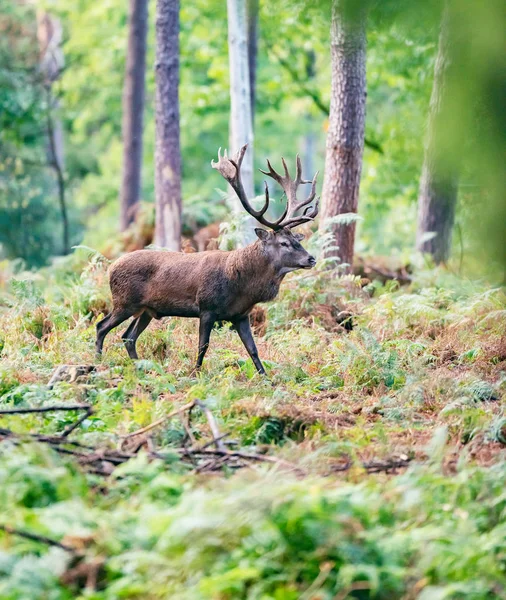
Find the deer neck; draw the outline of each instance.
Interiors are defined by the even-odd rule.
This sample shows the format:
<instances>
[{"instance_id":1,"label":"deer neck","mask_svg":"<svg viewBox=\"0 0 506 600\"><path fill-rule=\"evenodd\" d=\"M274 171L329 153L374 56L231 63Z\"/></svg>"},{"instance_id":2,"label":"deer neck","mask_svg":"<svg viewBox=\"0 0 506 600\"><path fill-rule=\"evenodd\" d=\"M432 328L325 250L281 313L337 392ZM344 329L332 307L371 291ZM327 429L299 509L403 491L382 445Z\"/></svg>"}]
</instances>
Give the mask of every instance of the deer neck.
<instances>
[{"instance_id":1,"label":"deer neck","mask_svg":"<svg viewBox=\"0 0 506 600\"><path fill-rule=\"evenodd\" d=\"M263 252L260 242L255 243L234 252L234 259L232 262L230 276L238 290L242 292L247 292L255 302L265 302L273 299L278 293L280 284L286 273L282 273Z\"/></svg>"}]
</instances>

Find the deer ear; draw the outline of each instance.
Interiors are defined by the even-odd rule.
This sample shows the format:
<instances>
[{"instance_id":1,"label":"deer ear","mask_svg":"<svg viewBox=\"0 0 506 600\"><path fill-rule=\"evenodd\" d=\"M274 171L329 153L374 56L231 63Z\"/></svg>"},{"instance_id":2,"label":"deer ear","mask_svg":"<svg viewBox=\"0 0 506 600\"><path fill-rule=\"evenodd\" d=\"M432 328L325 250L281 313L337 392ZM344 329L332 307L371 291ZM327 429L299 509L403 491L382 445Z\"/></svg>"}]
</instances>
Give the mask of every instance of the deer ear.
<instances>
[{"instance_id":1,"label":"deer ear","mask_svg":"<svg viewBox=\"0 0 506 600\"><path fill-rule=\"evenodd\" d=\"M296 233L292 235L294 236L294 238L299 242L305 239L305 235L304 234Z\"/></svg>"},{"instance_id":2,"label":"deer ear","mask_svg":"<svg viewBox=\"0 0 506 600\"><path fill-rule=\"evenodd\" d=\"M255 232L258 238L263 241L267 241L269 237L269 233L267 230L259 228L255 228Z\"/></svg>"}]
</instances>

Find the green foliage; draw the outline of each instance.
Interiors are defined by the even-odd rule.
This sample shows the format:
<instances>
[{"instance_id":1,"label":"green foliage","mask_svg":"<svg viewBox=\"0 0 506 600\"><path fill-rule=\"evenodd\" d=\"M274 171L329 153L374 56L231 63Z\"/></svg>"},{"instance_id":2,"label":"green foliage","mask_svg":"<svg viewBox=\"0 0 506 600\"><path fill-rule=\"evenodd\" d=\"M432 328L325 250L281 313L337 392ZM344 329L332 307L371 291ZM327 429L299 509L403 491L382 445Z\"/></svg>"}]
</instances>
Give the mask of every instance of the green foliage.
<instances>
[{"instance_id":1,"label":"green foliage","mask_svg":"<svg viewBox=\"0 0 506 600\"><path fill-rule=\"evenodd\" d=\"M267 337L258 341L272 380L258 379L235 334L227 326L215 331L204 370L197 378L189 377L197 334L194 322L182 319L154 325L140 340L141 361L130 363L117 332L109 337L101 366L83 381L60 382L50 391L44 384L57 364L93 364L94 325L108 300L105 275L109 261L91 249L81 248L78 253L35 277L18 272L9 282L0 321L4 342L0 380L0 408L49 406L69 402L90 402L95 410L72 435L83 444L116 447L124 434L147 426L195 397L204 400L224 432L240 446L297 464L307 475L295 478L279 466L259 463L252 470L209 477L191 474L175 450L186 441L187 430L178 416L168 420L151 432L153 442L166 458L150 462L142 451L104 480L80 472L73 461L35 443L0 443L0 500L3 506L1 523L84 547L85 561L106 560L95 590L84 591L79 582L63 583L62 575L73 572L68 553L0 531L0 596L14 599L121 598L331 598L348 593L361 598L401 598L416 588L416 597L491 598L504 584L504 461L498 453L493 466L473 465L465 454L490 456L504 446L504 380L495 376L503 363L501 315L505 305L504 293L438 273L417 273L411 289L376 285L372 299L350 277L336 278L324 270L288 277L278 301L269 307ZM76 419L75 412L1 416L2 426L22 435L33 431L57 436ZM427 461L389 478L364 475L359 466L362 461L388 459L399 454ZM352 332L331 326L326 308L336 302L354 314ZM206 415L194 409L190 429L197 445L209 438ZM357 462L348 476L338 476L344 460ZM441 466L460 452L455 474Z\"/></svg>"},{"instance_id":2,"label":"green foliage","mask_svg":"<svg viewBox=\"0 0 506 600\"><path fill-rule=\"evenodd\" d=\"M46 7L62 21L65 37L64 52L67 66L57 87L66 133L66 167L73 207L87 227L86 239L92 246L101 246L118 227L118 194L121 166L121 100L127 31L127 6L118 0L99 4L82 0L77 5L55 0ZM374 18L368 44L368 108L367 137L380 143L383 153L367 150L363 179L361 209L365 220L361 223L360 249L384 252L400 246L413 247L414 203L422 155L422 136L431 85L436 36L435 19L427 27L415 27L392 18ZM314 156L303 156L305 170L316 170L324 161L324 143L330 94L330 67L328 54L330 7L324 3L317 6L284 1L277 4L275 12L261 2L255 121L255 167L261 167L265 156L275 158L287 153L278 147L281 138L286 149L304 147L305 135L313 135ZM216 220L227 220L227 211L216 188L224 185L208 164L219 146L227 146L229 110L226 7L223 3L198 1L181 8L181 82L180 87L185 227L194 229ZM53 195L50 172L32 170L23 191L17 194L19 207L33 195L29 210L22 213L33 238L34 253L25 257L30 264L54 251L56 229L48 227L43 211L48 209L47 194ZM154 197L154 102L154 71L148 68L142 199L150 204ZM44 108L41 103L29 119L20 113L25 130L32 130L31 121L40 129ZM154 61L154 10L150 12L148 52L148 66ZM19 242L9 255L22 255L26 244ZM314 77L308 79L309 62L314 61ZM24 7L15 16L20 20L28 18ZM4 214L10 222L19 217L11 211ZM5 193L11 204L16 196L12 190ZM40 185L35 176L45 176L46 185ZM261 178L257 178L257 191L261 193ZM16 70L14 75L21 78L23 70ZM59 217L53 212L51 219L55 222Z\"/></svg>"},{"instance_id":3,"label":"green foliage","mask_svg":"<svg viewBox=\"0 0 506 600\"><path fill-rule=\"evenodd\" d=\"M322 255L332 242L328 235L313 235L306 244L319 259L316 270L287 276L278 300L267 307L267 333L257 341L269 378L259 378L235 333L226 326L214 331L203 371L191 375L198 332L193 320L154 321L139 342L140 361L128 360L118 330L110 334L100 363L94 355L95 324L110 308L106 258L117 253L118 188L121 166L121 99L126 41L127 4L118 0L104 2L51 0L44 5L64 23L66 68L57 89L66 136L66 175L74 213L86 227L86 243L39 273L22 272L58 252L58 219L51 173L44 167L44 98L38 81L34 9L30 4L2 2L0 50L0 232L2 255L23 257L20 262L1 262L0 341L0 408L7 409L89 402L94 411L69 438L97 448L116 448L132 439L124 436L159 420L144 442L163 453L164 460L149 460L143 450L103 480L78 468L74 459L32 442L29 434L59 435L78 417L69 411L0 416L0 430L11 429L19 438L0 441L0 523L75 545L83 555L84 566L105 563L87 589L75 575L72 557L61 549L0 531L0 597L9 600L211 599L216 600L449 599L490 600L503 597L506 589L505 408L506 397L504 324L506 304L505 290L455 276L445 269L415 269L410 287L374 281L365 287L359 277L335 275ZM361 192L361 217L340 216L340 222L359 221L359 250L408 254L414 240L415 207L439 18L436 1L417 6L388 1L372 6L368 44L368 137L380 144L382 152L366 149ZM308 133L313 134L314 156L303 156L305 172L323 164L330 72L328 45L330 2L261 4L254 166L305 145ZM229 115L226 7L224 2L196 0L181 7L181 113L185 226L189 230L228 216L222 182L208 164L219 146L226 146ZM231 446L258 453L259 461L241 472L194 473L176 452L183 444L208 442L210 425L202 411L194 409L190 424L166 415L195 398L205 401ZM145 226L152 227L154 128L154 70L148 68L143 191ZM96 371L76 381L45 385L60 364L95 364ZM361 465L399 459L413 465L377 475L367 473ZM154 8L150 17L148 65L154 61ZM223 245L234 245L234 222L224 230Z\"/></svg>"},{"instance_id":4,"label":"green foliage","mask_svg":"<svg viewBox=\"0 0 506 600\"><path fill-rule=\"evenodd\" d=\"M316 596L326 598L360 589L366 598L401 598L416 584L419 598L443 597L489 599L504 585L504 463L488 470L466 469L449 478L434 470L415 468L390 481L328 486L324 480L299 481L267 470L255 476L255 495L250 492L251 477L237 476L228 481L194 487L179 476L167 474L161 463L147 464L142 456L119 469L109 484L107 496L88 489L65 463L34 448L32 452L11 450L0 455L0 480L9 483L10 496L2 492L3 506L7 506L13 522L60 536L65 532L69 539L91 538L91 553L99 551L109 557L95 598L191 598L299 598ZM3 597L15 598L11 590L22 590L32 598L65 598L69 592L56 578L69 562L65 557L36 543L0 534L11 550L2 554L0 584ZM36 576L20 581L19 574L28 559L33 560Z\"/></svg>"},{"instance_id":5,"label":"green foliage","mask_svg":"<svg viewBox=\"0 0 506 600\"><path fill-rule=\"evenodd\" d=\"M28 4L1 1L0 27L2 31L0 43L0 116L0 256L11 258L21 257L29 267L44 265L52 255L59 254L61 247L60 227L55 226L60 220L56 196L55 178L47 159L46 136L47 98L38 66L38 43L36 33L36 16L34 8Z\"/></svg>"}]
</instances>

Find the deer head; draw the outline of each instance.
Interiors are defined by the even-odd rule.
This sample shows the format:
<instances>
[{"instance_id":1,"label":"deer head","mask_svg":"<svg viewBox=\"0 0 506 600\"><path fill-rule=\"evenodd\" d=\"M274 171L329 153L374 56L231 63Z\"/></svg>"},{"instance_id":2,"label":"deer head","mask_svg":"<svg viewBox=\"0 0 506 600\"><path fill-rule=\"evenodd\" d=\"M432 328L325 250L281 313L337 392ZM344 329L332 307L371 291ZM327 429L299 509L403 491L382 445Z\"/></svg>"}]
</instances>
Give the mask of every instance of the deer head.
<instances>
[{"instance_id":1,"label":"deer head","mask_svg":"<svg viewBox=\"0 0 506 600\"><path fill-rule=\"evenodd\" d=\"M319 197L313 206L311 205L316 196L316 184L318 172L314 175L313 180L303 180L300 157L296 156L296 174L295 179L291 179L286 163L282 157L284 176L274 170L271 164L267 159L268 171L260 171L276 181L284 191L287 201L282 215L276 221L268 221L265 215L269 207L270 198L268 185L265 181L265 202L261 210L255 210L248 201L242 184L240 169L248 145L244 145L239 151L234 158L229 158L226 151L221 157L221 148L218 152L218 162L211 161L212 167L217 169L230 184L236 193L244 209L260 223L272 231L258 228L254 231L261 241L264 254L268 256L270 262L276 267L279 274L283 275L291 271L302 268L312 268L316 263L315 259L304 249L300 243L304 236L300 234L292 233L292 229L315 218L318 212ZM297 196L297 189L302 184L311 184L310 194L304 200L298 201Z\"/></svg>"}]
</instances>

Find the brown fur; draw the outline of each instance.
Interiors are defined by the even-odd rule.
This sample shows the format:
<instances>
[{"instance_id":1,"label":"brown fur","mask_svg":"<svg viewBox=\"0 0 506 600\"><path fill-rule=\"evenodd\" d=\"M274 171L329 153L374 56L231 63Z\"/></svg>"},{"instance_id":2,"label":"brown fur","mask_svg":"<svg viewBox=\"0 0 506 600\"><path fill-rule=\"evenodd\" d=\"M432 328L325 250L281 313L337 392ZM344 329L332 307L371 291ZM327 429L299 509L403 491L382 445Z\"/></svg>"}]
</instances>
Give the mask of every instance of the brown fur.
<instances>
[{"instance_id":1,"label":"brown fur","mask_svg":"<svg viewBox=\"0 0 506 600\"><path fill-rule=\"evenodd\" d=\"M122 256L111 267L109 277L115 311L125 309L135 316L145 311L155 318L171 316L198 317L202 310L212 310L221 320L247 313L256 303L272 300L277 294L281 280L275 273L260 248L260 241L246 248L230 252L214 251L187 254L182 253L148 250L142 250Z\"/></svg>"},{"instance_id":2,"label":"brown fur","mask_svg":"<svg viewBox=\"0 0 506 600\"><path fill-rule=\"evenodd\" d=\"M141 250L124 255L110 267L109 278L114 310L97 325L97 352L101 353L103 341L108 332L131 316L136 317L123 336L130 356L136 358L135 341L153 318L159 319L165 316L200 317L201 321L200 351L203 359L212 323L222 320L232 321L259 370L264 371L258 359L249 328L248 314L257 303L270 301L276 297L282 280L288 272L301 268L311 268L316 262L299 243L300 237L286 229L275 232L256 230L259 240L245 248L232 251L209 251L189 254L163 251Z\"/></svg>"}]
</instances>

